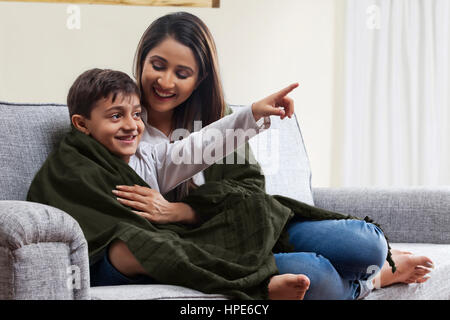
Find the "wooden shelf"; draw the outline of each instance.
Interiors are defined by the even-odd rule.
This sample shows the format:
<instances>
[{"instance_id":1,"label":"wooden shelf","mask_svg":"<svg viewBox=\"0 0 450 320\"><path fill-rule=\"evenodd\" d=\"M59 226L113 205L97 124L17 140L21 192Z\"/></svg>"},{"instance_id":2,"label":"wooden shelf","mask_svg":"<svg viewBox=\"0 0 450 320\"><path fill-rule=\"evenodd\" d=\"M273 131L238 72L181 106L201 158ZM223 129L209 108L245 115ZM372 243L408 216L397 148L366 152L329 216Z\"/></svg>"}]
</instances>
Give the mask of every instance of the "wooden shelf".
<instances>
[{"instance_id":1,"label":"wooden shelf","mask_svg":"<svg viewBox=\"0 0 450 320\"><path fill-rule=\"evenodd\" d=\"M152 6L172 6L195 7L220 8L220 0L98 0L100 1L94 0L2 0L0 1L17 2L39 2L62 3L67 3L90 4L98 4L121 5L129 5Z\"/></svg>"}]
</instances>

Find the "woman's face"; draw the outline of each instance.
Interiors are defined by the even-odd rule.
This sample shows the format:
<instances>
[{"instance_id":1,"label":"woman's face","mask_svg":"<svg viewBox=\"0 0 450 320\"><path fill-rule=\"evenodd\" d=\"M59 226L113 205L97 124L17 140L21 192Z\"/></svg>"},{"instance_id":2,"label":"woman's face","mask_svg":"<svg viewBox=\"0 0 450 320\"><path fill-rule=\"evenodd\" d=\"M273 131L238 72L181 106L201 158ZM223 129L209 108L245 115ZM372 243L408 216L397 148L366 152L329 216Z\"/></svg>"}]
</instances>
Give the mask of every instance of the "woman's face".
<instances>
[{"instance_id":1,"label":"woman's face","mask_svg":"<svg viewBox=\"0 0 450 320\"><path fill-rule=\"evenodd\" d=\"M141 82L145 101L145 105L149 107L150 111L163 113L171 111L189 98L192 93L197 87L199 70L195 57L191 49L170 37L168 37L157 46L150 50L145 59L141 78Z\"/></svg>"}]
</instances>

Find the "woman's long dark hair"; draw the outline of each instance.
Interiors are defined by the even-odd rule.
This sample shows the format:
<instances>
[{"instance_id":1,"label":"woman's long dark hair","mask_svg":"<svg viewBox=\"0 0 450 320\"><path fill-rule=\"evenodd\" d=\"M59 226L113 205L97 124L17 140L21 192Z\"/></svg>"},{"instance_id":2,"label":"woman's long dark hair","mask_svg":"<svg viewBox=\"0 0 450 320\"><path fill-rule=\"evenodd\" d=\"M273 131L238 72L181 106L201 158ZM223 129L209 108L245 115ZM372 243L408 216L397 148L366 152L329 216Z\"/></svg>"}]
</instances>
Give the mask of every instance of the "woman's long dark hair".
<instances>
[{"instance_id":1,"label":"woman's long dark hair","mask_svg":"<svg viewBox=\"0 0 450 320\"><path fill-rule=\"evenodd\" d=\"M196 16L186 12L176 12L159 18L152 23L144 33L138 46L134 60L134 76L141 91L141 102L144 107L149 108L142 86L142 71L149 51L169 37L190 48L194 55L199 68L198 80L200 84L187 100L173 110L172 129L184 128L192 132L194 121L202 121L202 126L204 127L224 116L226 107L220 76L216 46L208 27ZM190 180L175 188L175 195L170 196L171 200L179 200L189 192L189 186L193 186Z\"/></svg>"}]
</instances>

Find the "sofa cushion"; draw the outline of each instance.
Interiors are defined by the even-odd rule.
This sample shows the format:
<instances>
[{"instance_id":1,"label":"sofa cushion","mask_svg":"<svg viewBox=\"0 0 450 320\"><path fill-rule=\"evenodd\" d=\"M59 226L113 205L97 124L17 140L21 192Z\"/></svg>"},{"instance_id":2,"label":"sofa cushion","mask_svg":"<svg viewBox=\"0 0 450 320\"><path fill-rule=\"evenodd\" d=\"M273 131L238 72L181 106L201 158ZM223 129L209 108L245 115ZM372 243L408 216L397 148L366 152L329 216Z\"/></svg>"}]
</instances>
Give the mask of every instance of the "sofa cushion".
<instances>
[{"instance_id":1,"label":"sofa cushion","mask_svg":"<svg viewBox=\"0 0 450 320\"><path fill-rule=\"evenodd\" d=\"M50 104L17 104L0 102L0 138L2 142L2 152L0 156L0 165L2 178L0 182L0 200L25 200L30 183L50 152L59 141L64 133L70 130L70 122L68 110L66 105ZM308 159L298 123L295 116L291 119L280 120L276 117L272 117L271 129L250 140L251 147L266 176L266 186L268 194L277 194L285 196L313 205L313 198L311 188L311 173ZM232 108L239 108L239 106L232 106ZM290 166L285 166L286 162Z\"/></svg>"},{"instance_id":2,"label":"sofa cushion","mask_svg":"<svg viewBox=\"0 0 450 320\"><path fill-rule=\"evenodd\" d=\"M227 298L223 295L211 294L205 294L201 292L183 287L168 285L124 285L122 286L113 286L91 287L90 293L93 300L224 300Z\"/></svg>"},{"instance_id":3,"label":"sofa cushion","mask_svg":"<svg viewBox=\"0 0 450 320\"><path fill-rule=\"evenodd\" d=\"M310 205L314 205L311 184L311 173L309 161L301 132L295 113L292 119L287 119L282 120L278 117L271 117L271 129L261 133L250 140L249 143L257 161L261 166L266 178L266 190L268 194L279 195L285 196L306 203ZM233 109L241 107L232 104Z\"/></svg>"},{"instance_id":4,"label":"sofa cushion","mask_svg":"<svg viewBox=\"0 0 450 320\"><path fill-rule=\"evenodd\" d=\"M429 257L434 263L435 267L430 274L431 278L424 283L420 284L395 284L391 286L375 290L364 299L367 300L450 300L450 281L448 281L448 275L450 272L450 244L434 244L412 243L392 243L391 248L411 252L415 255L423 255Z\"/></svg>"}]
</instances>

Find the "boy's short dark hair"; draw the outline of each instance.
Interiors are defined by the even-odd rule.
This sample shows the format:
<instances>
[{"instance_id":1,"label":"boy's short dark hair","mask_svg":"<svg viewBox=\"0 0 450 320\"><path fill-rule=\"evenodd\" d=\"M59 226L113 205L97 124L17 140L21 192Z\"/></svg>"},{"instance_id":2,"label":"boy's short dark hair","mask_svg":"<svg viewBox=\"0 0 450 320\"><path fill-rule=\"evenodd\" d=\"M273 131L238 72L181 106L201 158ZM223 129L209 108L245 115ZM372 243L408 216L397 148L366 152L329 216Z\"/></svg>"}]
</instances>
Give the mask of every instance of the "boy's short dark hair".
<instances>
[{"instance_id":1,"label":"boy's short dark hair","mask_svg":"<svg viewBox=\"0 0 450 320\"><path fill-rule=\"evenodd\" d=\"M77 78L71 87L68 94L67 101L70 117L75 114L78 114L90 119L91 112L95 105L101 98L106 98L112 93L112 101L114 102L118 94L129 95L136 95L140 98L140 91L136 84L126 73L107 69L101 69L95 68L84 72Z\"/></svg>"}]
</instances>

